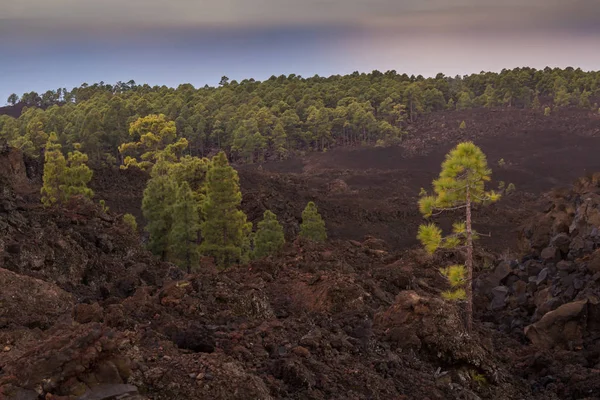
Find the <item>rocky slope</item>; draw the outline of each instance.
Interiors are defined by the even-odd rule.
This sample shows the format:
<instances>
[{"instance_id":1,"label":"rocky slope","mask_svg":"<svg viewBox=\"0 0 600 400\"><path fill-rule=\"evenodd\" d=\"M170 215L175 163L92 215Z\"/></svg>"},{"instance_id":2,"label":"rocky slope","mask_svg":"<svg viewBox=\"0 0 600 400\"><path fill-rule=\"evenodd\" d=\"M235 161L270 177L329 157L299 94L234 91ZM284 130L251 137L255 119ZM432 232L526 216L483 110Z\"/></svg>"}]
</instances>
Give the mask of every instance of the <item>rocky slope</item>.
<instances>
[{"instance_id":1,"label":"rocky slope","mask_svg":"<svg viewBox=\"0 0 600 400\"><path fill-rule=\"evenodd\" d=\"M446 283L436 269L461 255L447 254L431 259L418 250L395 253L384 241L369 237L362 241L336 241L323 245L300 242L289 243L280 255L220 272L206 259L198 274L188 275L148 254L118 216L76 201L61 210L44 210L34 201L35 185L28 180L22 159L12 149L0 156L13 167L0 172L0 398L20 399L390 399L594 399L600 389L595 331L594 303L587 295L594 292L589 262L584 261L594 234L592 208L570 214L568 204L578 204L576 197L556 197L542 217L556 221L563 211L567 216L562 227L552 222L544 234L536 223L524 235L534 249L534 257L506 264L486 255L496 267L492 274L480 275L478 307L479 321L472 335L463 332L460 309L439 299ZM583 281L583 286L550 311L574 303L551 322L534 301L545 288L572 287L560 279L559 257L575 266L566 275ZM568 230L569 244L555 238L579 220L578 231ZM524 300L515 292L519 281L526 284ZM550 262L548 246L557 247ZM538 283L545 267L549 275ZM498 301L498 293L505 291L505 297ZM575 247L579 237L584 248ZM514 323L518 314L522 324Z\"/></svg>"}]
</instances>

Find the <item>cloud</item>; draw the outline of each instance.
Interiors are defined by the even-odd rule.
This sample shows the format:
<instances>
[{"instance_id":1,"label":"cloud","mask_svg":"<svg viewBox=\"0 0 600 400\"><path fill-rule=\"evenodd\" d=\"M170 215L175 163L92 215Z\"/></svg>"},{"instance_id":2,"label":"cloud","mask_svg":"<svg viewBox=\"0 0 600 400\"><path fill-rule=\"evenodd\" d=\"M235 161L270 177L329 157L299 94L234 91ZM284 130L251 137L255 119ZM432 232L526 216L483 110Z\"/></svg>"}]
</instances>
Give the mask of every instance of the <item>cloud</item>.
<instances>
[{"instance_id":1,"label":"cloud","mask_svg":"<svg viewBox=\"0 0 600 400\"><path fill-rule=\"evenodd\" d=\"M359 35L362 30L403 32L410 34L470 33L496 35L535 32L558 32L563 31L600 33L600 4L594 0L497 0L212 0L0 0L4 3L0 17L0 38L14 37L47 40L59 37L64 40L86 37L131 37L157 34L178 34L216 32L245 35L247 31L291 30L295 29L316 30L351 29Z\"/></svg>"}]
</instances>

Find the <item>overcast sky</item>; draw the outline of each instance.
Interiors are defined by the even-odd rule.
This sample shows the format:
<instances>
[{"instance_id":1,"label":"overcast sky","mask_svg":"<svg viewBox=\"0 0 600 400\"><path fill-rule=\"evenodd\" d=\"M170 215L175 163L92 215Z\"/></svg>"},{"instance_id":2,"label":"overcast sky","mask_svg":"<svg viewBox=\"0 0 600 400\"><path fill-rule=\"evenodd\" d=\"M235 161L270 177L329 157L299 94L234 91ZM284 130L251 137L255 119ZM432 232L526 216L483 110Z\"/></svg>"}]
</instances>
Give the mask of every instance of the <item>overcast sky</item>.
<instances>
[{"instance_id":1,"label":"overcast sky","mask_svg":"<svg viewBox=\"0 0 600 400\"><path fill-rule=\"evenodd\" d=\"M306 76L393 69L411 74L433 75L438 72L454 75L519 66L570 66L600 70L600 0L234 0L0 0L0 105L11 92L38 91L101 81L110 82L133 79L140 83L176 85L185 81L197 85L216 84L222 74L234 79L249 78L264 79L272 75L295 73Z\"/></svg>"}]
</instances>

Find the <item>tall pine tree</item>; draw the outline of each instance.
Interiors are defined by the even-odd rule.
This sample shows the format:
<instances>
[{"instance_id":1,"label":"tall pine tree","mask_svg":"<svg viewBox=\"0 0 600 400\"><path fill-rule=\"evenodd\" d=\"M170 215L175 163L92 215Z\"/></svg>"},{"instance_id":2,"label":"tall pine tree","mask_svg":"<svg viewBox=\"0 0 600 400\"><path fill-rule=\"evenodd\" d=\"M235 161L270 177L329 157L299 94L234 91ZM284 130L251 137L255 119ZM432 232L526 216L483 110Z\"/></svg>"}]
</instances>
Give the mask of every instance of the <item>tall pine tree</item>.
<instances>
[{"instance_id":1,"label":"tall pine tree","mask_svg":"<svg viewBox=\"0 0 600 400\"><path fill-rule=\"evenodd\" d=\"M207 174L205 188L206 193L202 206L204 220L201 225L203 241L200 247L201 253L214 257L217 264L222 267L227 267L233 264L245 261L248 255L245 250L252 227L245 214L239 208L241 204L242 197L239 186L239 178L237 172L229 165L225 152L221 152L213 158Z\"/></svg>"},{"instance_id":2,"label":"tall pine tree","mask_svg":"<svg viewBox=\"0 0 600 400\"><path fill-rule=\"evenodd\" d=\"M307 205L302 213L302 220L300 234L301 237L318 242L324 242L327 237L325 223L318 211L317 207L314 202L310 201Z\"/></svg>"},{"instance_id":3,"label":"tall pine tree","mask_svg":"<svg viewBox=\"0 0 600 400\"><path fill-rule=\"evenodd\" d=\"M43 186L41 190L42 198L42 203L46 206L50 206L60 201L61 199L61 187L67 169L66 160L61 150L61 145L57 141L57 136L53 132L50 136L46 145L43 179Z\"/></svg>"},{"instance_id":4,"label":"tall pine tree","mask_svg":"<svg viewBox=\"0 0 600 400\"><path fill-rule=\"evenodd\" d=\"M199 216L199 206L193 192L187 182L183 182L178 189L176 200L172 210L172 226L169 239L170 245L170 256L173 261L182 268L186 269L188 273L191 273L193 268L197 266L199 262L199 247L198 243L200 226Z\"/></svg>"},{"instance_id":5,"label":"tall pine tree","mask_svg":"<svg viewBox=\"0 0 600 400\"><path fill-rule=\"evenodd\" d=\"M172 208L176 200L177 188L177 183L167 175L158 175L151 178L148 182L143 194L142 207L143 216L148 222L145 229L149 234L149 238L148 247L155 255L159 255L163 261L167 259L169 239L172 225Z\"/></svg>"},{"instance_id":6,"label":"tall pine tree","mask_svg":"<svg viewBox=\"0 0 600 400\"><path fill-rule=\"evenodd\" d=\"M418 238L429 253L433 253L439 248L464 248L466 252L466 265L456 265L446 268L441 271L448 279L453 289L444 293L444 297L450 300L466 300L466 327L468 331L472 330L473 240L477 238L477 234L472 227L472 205L477 204L488 204L498 200L500 196L493 191L485 192L485 182L490 180L491 171L488 167L485 155L477 146L470 142L459 143L445 158L439 178L433 181L433 195L424 194L419 201L420 212L427 218L445 211L460 210L465 211L465 221L454 222L452 234L444 238L441 230L436 224L420 225L418 233Z\"/></svg>"},{"instance_id":7,"label":"tall pine tree","mask_svg":"<svg viewBox=\"0 0 600 400\"><path fill-rule=\"evenodd\" d=\"M261 258L274 253L281 249L285 242L284 234L282 225L278 222L277 217L274 213L269 210L265 210L263 217L263 220L259 222L254 241L254 257Z\"/></svg>"}]
</instances>

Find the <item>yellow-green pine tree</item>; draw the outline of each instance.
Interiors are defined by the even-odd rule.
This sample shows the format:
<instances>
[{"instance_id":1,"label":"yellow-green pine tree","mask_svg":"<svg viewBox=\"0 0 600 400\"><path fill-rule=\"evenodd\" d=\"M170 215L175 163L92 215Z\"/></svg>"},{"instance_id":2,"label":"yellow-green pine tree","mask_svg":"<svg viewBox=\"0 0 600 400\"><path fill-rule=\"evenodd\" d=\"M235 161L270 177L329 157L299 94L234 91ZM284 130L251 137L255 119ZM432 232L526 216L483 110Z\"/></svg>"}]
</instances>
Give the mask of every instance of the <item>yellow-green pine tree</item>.
<instances>
[{"instance_id":1,"label":"yellow-green pine tree","mask_svg":"<svg viewBox=\"0 0 600 400\"><path fill-rule=\"evenodd\" d=\"M466 251L466 265L452 266L442 270L454 289L445 293L446 298L452 300L462 299L466 300L466 327L468 331L472 331L472 322L473 240L477 238L477 233L472 230L472 205L477 204L488 204L499 199L500 195L494 192L485 190L485 183L490 180L491 173L484 154L473 142L465 142L460 144L447 155L438 179L433 181L433 194L421 197L419 205L420 212L427 218L445 211L460 210L464 212L465 221L458 222L453 225L453 233L444 238L441 229L433 223L419 226L418 238L429 253L433 253L440 247L449 248L464 247Z\"/></svg>"},{"instance_id":2,"label":"yellow-green pine tree","mask_svg":"<svg viewBox=\"0 0 600 400\"><path fill-rule=\"evenodd\" d=\"M57 141L57 137L55 133L52 133L49 138L46 145L43 179L43 186L41 190L42 198L42 203L46 206L50 206L61 201L61 187L67 167L66 160L61 150L61 145Z\"/></svg>"}]
</instances>

